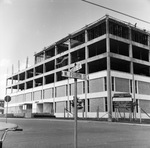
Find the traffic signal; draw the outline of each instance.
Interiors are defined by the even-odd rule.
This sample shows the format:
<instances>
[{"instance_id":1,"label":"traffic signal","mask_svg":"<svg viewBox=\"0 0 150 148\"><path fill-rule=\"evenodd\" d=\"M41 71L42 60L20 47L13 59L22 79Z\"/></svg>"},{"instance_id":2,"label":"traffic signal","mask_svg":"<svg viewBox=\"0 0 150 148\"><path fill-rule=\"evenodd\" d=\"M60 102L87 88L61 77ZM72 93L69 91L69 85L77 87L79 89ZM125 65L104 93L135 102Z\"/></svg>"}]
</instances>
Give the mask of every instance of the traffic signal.
<instances>
[{"instance_id":1,"label":"traffic signal","mask_svg":"<svg viewBox=\"0 0 150 148\"><path fill-rule=\"evenodd\" d=\"M82 109L83 107L82 102L83 104L83 100L82 100L78 98L77 99L77 109ZM71 101L72 107L74 107L74 104L75 98Z\"/></svg>"}]
</instances>

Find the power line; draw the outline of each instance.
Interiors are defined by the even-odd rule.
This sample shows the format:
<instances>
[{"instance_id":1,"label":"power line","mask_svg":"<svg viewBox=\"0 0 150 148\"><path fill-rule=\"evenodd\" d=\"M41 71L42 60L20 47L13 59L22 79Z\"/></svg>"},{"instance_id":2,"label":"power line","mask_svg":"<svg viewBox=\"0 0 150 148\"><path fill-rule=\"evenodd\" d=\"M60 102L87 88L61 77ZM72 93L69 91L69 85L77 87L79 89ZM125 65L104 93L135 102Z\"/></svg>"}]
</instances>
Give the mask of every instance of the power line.
<instances>
[{"instance_id":1,"label":"power line","mask_svg":"<svg viewBox=\"0 0 150 148\"><path fill-rule=\"evenodd\" d=\"M129 17L140 21L145 23L150 24L150 22L140 19L130 15L124 13L110 8L97 4L86 0L82 0L80 1L86 2L93 5L106 9L112 11L123 15Z\"/></svg>"}]
</instances>

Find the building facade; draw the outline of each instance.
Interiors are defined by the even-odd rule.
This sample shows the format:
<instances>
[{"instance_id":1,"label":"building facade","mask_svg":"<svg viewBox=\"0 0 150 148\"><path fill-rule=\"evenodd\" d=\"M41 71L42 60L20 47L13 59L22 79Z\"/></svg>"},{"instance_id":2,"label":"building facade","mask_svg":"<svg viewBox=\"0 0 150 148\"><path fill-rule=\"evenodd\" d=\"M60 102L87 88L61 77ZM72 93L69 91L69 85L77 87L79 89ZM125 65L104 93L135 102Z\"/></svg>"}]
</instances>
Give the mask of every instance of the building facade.
<instances>
[{"instance_id":1,"label":"building facade","mask_svg":"<svg viewBox=\"0 0 150 148\"><path fill-rule=\"evenodd\" d=\"M73 100L74 92L74 81L72 78L62 77L62 71L69 71L77 63L82 64L82 68L77 72L88 75L89 79L86 81L82 80L78 80L77 87L78 98L83 100L83 109L79 111L79 116L90 117L96 117L98 110L100 116L106 115L107 116L112 116L114 112L112 100L113 93L127 92L131 94L133 99L138 103L136 111L138 115L139 111L139 106L143 108L148 113L150 113L150 34L145 30L140 29L133 25L116 19L107 15L93 23L90 24L56 42L48 47L44 48L41 52L35 54L35 64L32 66L13 74L7 78L6 94L11 96L11 102L9 102L9 107L8 112L16 114L23 113L26 115L33 113L49 113L53 114L57 117L71 116L73 109L70 101ZM71 113L66 114L67 112Z\"/></svg>"},{"instance_id":2,"label":"building facade","mask_svg":"<svg viewBox=\"0 0 150 148\"><path fill-rule=\"evenodd\" d=\"M4 112L4 100L1 100L0 98L0 114L3 114Z\"/></svg>"}]
</instances>

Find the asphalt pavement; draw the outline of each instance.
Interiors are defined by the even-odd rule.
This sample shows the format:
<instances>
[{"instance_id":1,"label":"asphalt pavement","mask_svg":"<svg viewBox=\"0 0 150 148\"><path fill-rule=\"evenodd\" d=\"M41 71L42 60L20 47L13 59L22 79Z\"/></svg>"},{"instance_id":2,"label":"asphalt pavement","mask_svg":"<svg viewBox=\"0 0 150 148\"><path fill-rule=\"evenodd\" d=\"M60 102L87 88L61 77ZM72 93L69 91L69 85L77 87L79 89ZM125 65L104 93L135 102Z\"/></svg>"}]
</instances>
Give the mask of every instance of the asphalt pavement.
<instances>
[{"instance_id":1,"label":"asphalt pavement","mask_svg":"<svg viewBox=\"0 0 150 148\"><path fill-rule=\"evenodd\" d=\"M150 133L150 125L137 124L119 123L110 122L92 121L78 121L78 148L134 148L150 148L150 139L149 141ZM3 148L59 148L73 148L74 142L74 121L72 120L45 119L25 119L8 119L9 123L14 123L22 127L24 131L14 132L8 132L7 136L4 142ZM5 119L0 119L1 121Z\"/></svg>"}]
</instances>

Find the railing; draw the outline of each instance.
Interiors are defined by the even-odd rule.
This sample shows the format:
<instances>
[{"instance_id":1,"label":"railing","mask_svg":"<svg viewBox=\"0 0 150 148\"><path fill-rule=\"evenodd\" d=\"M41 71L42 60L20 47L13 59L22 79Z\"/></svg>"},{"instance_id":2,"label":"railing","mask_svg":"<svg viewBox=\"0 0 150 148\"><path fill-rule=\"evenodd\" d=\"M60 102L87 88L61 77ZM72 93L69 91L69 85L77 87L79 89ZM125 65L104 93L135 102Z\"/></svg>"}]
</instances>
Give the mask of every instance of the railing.
<instances>
[{"instance_id":1,"label":"railing","mask_svg":"<svg viewBox=\"0 0 150 148\"><path fill-rule=\"evenodd\" d=\"M73 113L71 112L66 108L64 108L64 119L65 117L66 111L70 117L73 117Z\"/></svg>"},{"instance_id":2,"label":"railing","mask_svg":"<svg viewBox=\"0 0 150 148\"><path fill-rule=\"evenodd\" d=\"M140 107L141 111L142 111L150 118L149 114L143 109Z\"/></svg>"}]
</instances>

